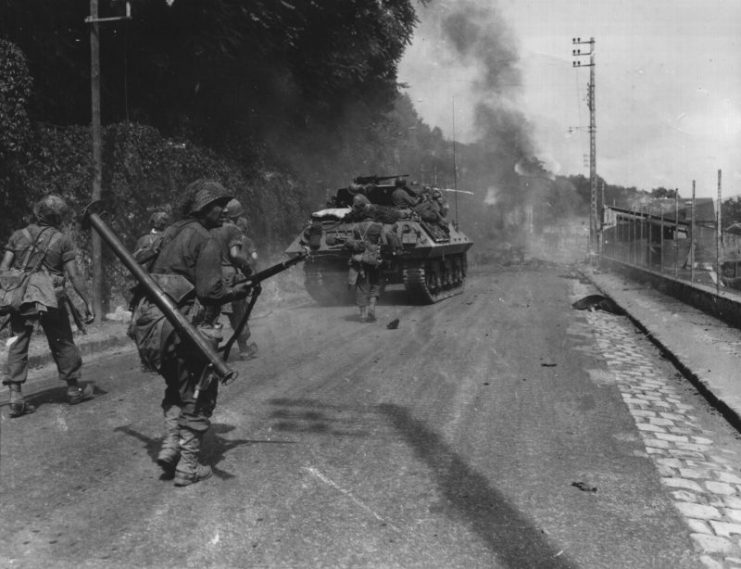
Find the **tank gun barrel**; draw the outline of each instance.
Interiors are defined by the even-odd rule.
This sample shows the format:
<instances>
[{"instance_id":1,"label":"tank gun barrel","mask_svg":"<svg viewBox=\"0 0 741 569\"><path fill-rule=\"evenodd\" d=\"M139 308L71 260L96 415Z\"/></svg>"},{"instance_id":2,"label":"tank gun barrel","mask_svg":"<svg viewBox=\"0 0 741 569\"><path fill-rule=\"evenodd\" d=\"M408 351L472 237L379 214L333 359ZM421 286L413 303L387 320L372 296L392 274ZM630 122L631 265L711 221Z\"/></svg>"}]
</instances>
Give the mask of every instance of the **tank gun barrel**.
<instances>
[{"instance_id":1,"label":"tank gun barrel","mask_svg":"<svg viewBox=\"0 0 741 569\"><path fill-rule=\"evenodd\" d=\"M377 184L382 181L391 180L399 178L404 178L409 176L409 174L399 174L401 175L381 176L374 175L368 176L363 176L354 178L352 182L359 184L371 184L369 183Z\"/></svg>"}]
</instances>

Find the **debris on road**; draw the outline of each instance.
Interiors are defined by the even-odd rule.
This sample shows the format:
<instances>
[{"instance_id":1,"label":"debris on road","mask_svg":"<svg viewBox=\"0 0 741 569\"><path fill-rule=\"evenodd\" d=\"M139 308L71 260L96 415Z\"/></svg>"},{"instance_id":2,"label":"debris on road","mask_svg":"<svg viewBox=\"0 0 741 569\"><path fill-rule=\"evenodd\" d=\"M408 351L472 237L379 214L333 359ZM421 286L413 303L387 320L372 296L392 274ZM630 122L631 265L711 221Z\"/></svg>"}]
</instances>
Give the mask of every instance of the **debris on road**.
<instances>
[{"instance_id":1,"label":"debris on road","mask_svg":"<svg viewBox=\"0 0 741 569\"><path fill-rule=\"evenodd\" d=\"M603 310L603 311L618 315L623 315L624 311L612 300L604 296L594 294L596 295L589 295L573 303L572 308L579 310Z\"/></svg>"},{"instance_id":2,"label":"debris on road","mask_svg":"<svg viewBox=\"0 0 741 569\"><path fill-rule=\"evenodd\" d=\"M398 318L393 320L387 325L387 329L397 329L399 325L399 320Z\"/></svg>"},{"instance_id":3,"label":"debris on road","mask_svg":"<svg viewBox=\"0 0 741 569\"><path fill-rule=\"evenodd\" d=\"M576 481L578 482L572 482L572 486L577 488L582 491L587 492L597 492L597 488L586 483L581 481Z\"/></svg>"}]
</instances>

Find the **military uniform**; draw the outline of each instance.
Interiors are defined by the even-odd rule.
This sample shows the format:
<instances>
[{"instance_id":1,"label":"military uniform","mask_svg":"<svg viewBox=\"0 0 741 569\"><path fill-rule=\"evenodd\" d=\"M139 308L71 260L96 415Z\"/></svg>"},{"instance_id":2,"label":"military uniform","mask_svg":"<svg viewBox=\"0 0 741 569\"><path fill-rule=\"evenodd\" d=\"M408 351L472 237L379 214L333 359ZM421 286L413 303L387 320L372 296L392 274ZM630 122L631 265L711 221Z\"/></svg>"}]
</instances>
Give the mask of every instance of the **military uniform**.
<instances>
[{"instance_id":1,"label":"military uniform","mask_svg":"<svg viewBox=\"0 0 741 569\"><path fill-rule=\"evenodd\" d=\"M378 247L379 251L384 242L384 237L382 225L371 221L365 221L357 225L354 229L353 239L348 240L345 245L354 253L350 259L350 266L348 276L348 285L355 287L355 298L360 314L361 321L375 321L375 310L380 291L383 276L379 265L370 265L363 261L363 253L369 245Z\"/></svg>"},{"instance_id":2,"label":"military uniform","mask_svg":"<svg viewBox=\"0 0 741 569\"><path fill-rule=\"evenodd\" d=\"M163 211L157 211L150 216L150 232L141 236L137 241L133 254L134 259L149 271L158 254L161 247L164 235L164 231L169 221L169 215Z\"/></svg>"},{"instance_id":3,"label":"military uniform","mask_svg":"<svg viewBox=\"0 0 741 569\"><path fill-rule=\"evenodd\" d=\"M409 209L413 208L417 204L418 200L413 197L408 191L401 187L398 187L392 192L391 197L393 205L398 208Z\"/></svg>"},{"instance_id":4,"label":"military uniform","mask_svg":"<svg viewBox=\"0 0 741 569\"><path fill-rule=\"evenodd\" d=\"M59 378L67 383L67 395L69 404L76 404L93 396L92 385L80 386L82 358L73 338L66 302L65 282L65 266L76 259L76 249L70 238L57 229L67 205L57 196L51 195L42 199L34 209L38 221L12 234L6 246L2 264L4 269L22 269L38 265L50 278L33 279L27 290L20 313L13 313L9 316L12 340L8 347L8 354L2 383L10 387L11 417L17 417L33 411L33 406L27 404L21 394L21 385L26 382L28 374L28 350L36 321L40 324L45 334L53 357L56 363Z\"/></svg>"},{"instance_id":5,"label":"military uniform","mask_svg":"<svg viewBox=\"0 0 741 569\"><path fill-rule=\"evenodd\" d=\"M236 282L240 273L246 277L253 272L254 264L254 248L248 240L238 225L229 220L224 222L222 226L211 230L214 237L219 244L221 253L221 270L226 285L231 286ZM223 306L223 311L228 317L234 331L242 320L246 312L247 305L245 299L239 299ZM246 324L237 339L241 357L254 357L256 350L256 345L247 343L252 333ZM230 253L233 247L237 247L241 251L237 257L232 257Z\"/></svg>"},{"instance_id":6,"label":"military uniform","mask_svg":"<svg viewBox=\"0 0 741 569\"><path fill-rule=\"evenodd\" d=\"M11 315L10 323L12 335L15 339L8 349L7 370L3 383L25 383L28 372L28 350L35 321L39 321L46 336L59 373L59 378L64 381L72 380L77 381L81 375L82 360L78 349L75 345L66 306L55 298L51 303L46 298L40 311L37 307L32 308L30 314L22 315ZM66 262L75 259L76 253L71 240L56 228L31 224L24 230L17 231L12 234L5 249L14 254L12 268L20 269L27 252L42 233L37 245L39 254L46 253L42 264L50 274L55 289L61 292L65 281L63 266Z\"/></svg>"},{"instance_id":7,"label":"military uniform","mask_svg":"<svg viewBox=\"0 0 741 569\"><path fill-rule=\"evenodd\" d=\"M201 440L210 425L210 419L216 404L219 382L212 381L196 400L195 389L208 364L205 358L177 333L158 307L145 297L137 305L133 316L130 334L136 342L143 362L163 376L166 386L162 407L164 412L166 432L158 458L158 462L168 477L174 475L176 485L183 486L208 478L211 474L211 469L198 463ZM192 196L186 203L186 211L192 216L170 226L165 233L162 249L152 268L152 277L166 283L171 276L172 289L165 291L175 300L179 310L196 326L202 325L208 312L245 294L225 285L221 270L221 249L200 215L216 206L223 207L230 198L225 189L216 182L201 180L190 185L187 193ZM200 331L216 345L220 338L201 326ZM173 275L181 277L180 282L187 284L183 289Z\"/></svg>"}]
</instances>

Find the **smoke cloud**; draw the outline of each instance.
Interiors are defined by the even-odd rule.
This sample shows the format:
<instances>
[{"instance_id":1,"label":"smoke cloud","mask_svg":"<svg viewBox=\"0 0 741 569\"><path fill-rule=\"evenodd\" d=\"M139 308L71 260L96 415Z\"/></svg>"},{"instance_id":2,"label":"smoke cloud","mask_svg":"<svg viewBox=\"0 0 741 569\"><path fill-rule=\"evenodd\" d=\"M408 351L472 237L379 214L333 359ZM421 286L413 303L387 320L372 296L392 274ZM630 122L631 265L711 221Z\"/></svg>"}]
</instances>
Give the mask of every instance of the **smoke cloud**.
<instances>
[{"instance_id":1,"label":"smoke cloud","mask_svg":"<svg viewBox=\"0 0 741 569\"><path fill-rule=\"evenodd\" d=\"M461 148L459 160L459 186L477 191L478 199L466 208L465 215L474 226L474 239L522 241L520 233L528 225L525 220L534 203L541 200L553 178L544 161L538 158L532 125L521 109L522 74L517 40L494 0L440 0L431 2L419 11L420 23L416 37L401 68L400 77L410 83L410 92L422 116L445 131L447 135L469 143ZM452 132L450 107L452 97L455 108L456 133Z\"/></svg>"}]
</instances>

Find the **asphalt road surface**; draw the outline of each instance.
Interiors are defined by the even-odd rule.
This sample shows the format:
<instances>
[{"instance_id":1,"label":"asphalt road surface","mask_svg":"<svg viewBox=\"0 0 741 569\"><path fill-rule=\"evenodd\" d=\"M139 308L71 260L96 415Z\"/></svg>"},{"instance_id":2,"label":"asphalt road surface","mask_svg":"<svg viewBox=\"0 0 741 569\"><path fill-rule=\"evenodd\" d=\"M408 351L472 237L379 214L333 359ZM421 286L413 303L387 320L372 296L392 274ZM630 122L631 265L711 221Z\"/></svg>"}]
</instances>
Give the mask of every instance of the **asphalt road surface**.
<instances>
[{"instance_id":1,"label":"asphalt road surface","mask_svg":"<svg viewBox=\"0 0 741 569\"><path fill-rule=\"evenodd\" d=\"M465 293L432 306L408 306L401 294L390 292L374 325L359 322L353 307L319 307L308 300L258 310L251 329L261 349L257 360L233 363L241 378L223 389L205 445L205 461L214 466L215 478L182 489L160 479L155 461L161 432L162 378L141 372L134 352L87 361L84 379L96 381L98 398L74 407L64 405L64 392L51 369L35 398L40 407L35 414L10 421L3 407L0 458L0 567L190 568L617 568L686 568L703 566L688 524L646 444L605 357L614 348L605 332L616 328L642 350L642 366L669 383L693 411L696 426L714 439L714 451L732 459L741 446L736 436L624 317L573 310L570 303L593 291L566 267L536 265L509 269L489 267L472 272ZM398 330L385 326L398 317Z\"/></svg>"}]
</instances>

